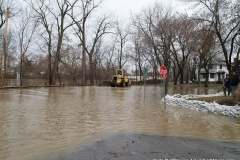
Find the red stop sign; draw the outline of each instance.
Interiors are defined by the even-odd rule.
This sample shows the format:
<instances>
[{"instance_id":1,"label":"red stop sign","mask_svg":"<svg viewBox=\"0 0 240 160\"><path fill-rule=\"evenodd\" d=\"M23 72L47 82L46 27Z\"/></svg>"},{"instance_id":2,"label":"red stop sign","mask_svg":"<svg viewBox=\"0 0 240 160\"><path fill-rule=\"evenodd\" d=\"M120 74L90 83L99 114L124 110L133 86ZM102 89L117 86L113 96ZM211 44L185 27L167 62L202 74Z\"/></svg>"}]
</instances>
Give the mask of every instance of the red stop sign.
<instances>
[{"instance_id":1,"label":"red stop sign","mask_svg":"<svg viewBox=\"0 0 240 160\"><path fill-rule=\"evenodd\" d=\"M160 68L160 74L161 78L166 79L167 75L167 69L163 64Z\"/></svg>"}]
</instances>

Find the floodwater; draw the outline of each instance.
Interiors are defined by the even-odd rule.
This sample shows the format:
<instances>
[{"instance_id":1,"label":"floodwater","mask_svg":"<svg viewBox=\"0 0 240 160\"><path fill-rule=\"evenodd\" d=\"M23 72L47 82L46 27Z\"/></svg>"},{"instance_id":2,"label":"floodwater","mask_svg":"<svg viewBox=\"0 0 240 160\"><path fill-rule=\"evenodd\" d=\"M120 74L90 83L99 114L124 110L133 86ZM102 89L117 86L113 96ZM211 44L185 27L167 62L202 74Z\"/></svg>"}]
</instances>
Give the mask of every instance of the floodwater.
<instances>
[{"instance_id":1,"label":"floodwater","mask_svg":"<svg viewBox=\"0 0 240 160\"><path fill-rule=\"evenodd\" d=\"M146 86L144 99L144 86L134 86L123 88L118 88L90 86L84 87L60 87L17 89L6 89L0 90L0 159L43 159L48 156L62 154L76 148L116 133L138 133L159 135L178 136L215 140L240 141L240 132L239 119L218 115L211 114L178 107L167 106L165 110L163 105L160 101L163 96L162 87L158 86ZM189 88L179 86L169 87L169 94L177 93L186 94L211 94L220 91L217 89Z\"/></svg>"}]
</instances>

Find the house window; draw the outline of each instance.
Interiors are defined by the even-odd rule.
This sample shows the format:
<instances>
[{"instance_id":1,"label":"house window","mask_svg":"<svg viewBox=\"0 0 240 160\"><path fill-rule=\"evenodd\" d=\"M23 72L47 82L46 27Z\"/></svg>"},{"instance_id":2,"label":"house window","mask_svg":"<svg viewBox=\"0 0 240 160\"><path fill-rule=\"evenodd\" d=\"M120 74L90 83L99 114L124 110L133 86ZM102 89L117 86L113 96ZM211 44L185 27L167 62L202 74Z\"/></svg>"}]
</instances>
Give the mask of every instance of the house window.
<instances>
[{"instance_id":1,"label":"house window","mask_svg":"<svg viewBox=\"0 0 240 160\"><path fill-rule=\"evenodd\" d=\"M222 65L220 65L220 69L222 69Z\"/></svg>"},{"instance_id":2,"label":"house window","mask_svg":"<svg viewBox=\"0 0 240 160\"><path fill-rule=\"evenodd\" d=\"M206 78L206 73L201 74L203 75L203 78Z\"/></svg>"},{"instance_id":3,"label":"house window","mask_svg":"<svg viewBox=\"0 0 240 160\"><path fill-rule=\"evenodd\" d=\"M210 65L210 69L213 69L213 65Z\"/></svg>"},{"instance_id":4,"label":"house window","mask_svg":"<svg viewBox=\"0 0 240 160\"><path fill-rule=\"evenodd\" d=\"M214 73L211 73L210 76L210 78L214 78Z\"/></svg>"}]
</instances>

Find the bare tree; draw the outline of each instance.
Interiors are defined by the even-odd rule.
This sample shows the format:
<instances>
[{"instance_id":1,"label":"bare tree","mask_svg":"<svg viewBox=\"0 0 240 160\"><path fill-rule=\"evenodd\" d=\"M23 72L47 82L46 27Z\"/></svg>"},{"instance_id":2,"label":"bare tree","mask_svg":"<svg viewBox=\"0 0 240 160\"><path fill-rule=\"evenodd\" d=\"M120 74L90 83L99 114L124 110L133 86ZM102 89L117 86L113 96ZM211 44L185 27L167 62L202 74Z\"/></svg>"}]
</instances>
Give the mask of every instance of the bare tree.
<instances>
[{"instance_id":1,"label":"bare tree","mask_svg":"<svg viewBox=\"0 0 240 160\"><path fill-rule=\"evenodd\" d=\"M9 9L10 15L9 13L9 18L13 17L20 11L20 7L19 9L17 3L18 1L16 0L0 0L0 29L2 28L6 21L6 17L7 9Z\"/></svg>"},{"instance_id":2,"label":"bare tree","mask_svg":"<svg viewBox=\"0 0 240 160\"><path fill-rule=\"evenodd\" d=\"M33 12L28 8L26 8L26 9L23 13L22 11L21 17L19 21L16 25L16 30L19 48L20 58L20 86L24 85L23 84L22 82L24 73L23 66L25 61L26 62L28 60L28 56L29 56L35 51L30 48L35 44L36 40L34 40L34 34L38 24L37 23L33 18L31 13Z\"/></svg>"},{"instance_id":3,"label":"bare tree","mask_svg":"<svg viewBox=\"0 0 240 160\"><path fill-rule=\"evenodd\" d=\"M50 72L49 78L49 82L50 86L51 84L55 85L57 76L61 85L61 81L58 69L60 60L60 56L63 38L66 30L73 25L73 22L68 22L67 19L68 15L73 9L73 8L77 2L77 0L76 0L71 3L66 0L62 1L57 0L52 3L47 1L41 0L26 0L26 1L35 11L41 23L44 27L47 32L47 36L45 39L47 43L48 47L49 72ZM57 43L56 47L56 51L54 51L54 55L52 55L53 52L52 47L53 27L56 27L56 31L57 31L56 35ZM53 64L53 66L51 66L52 62L52 57L54 57Z\"/></svg>"},{"instance_id":4,"label":"bare tree","mask_svg":"<svg viewBox=\"0 0 240 160\"><path fill-rule=\"evenodd\" d=\"M230 0L195 0L190 3L195 2L195 5L202 6L201 10L197 12L198 17L197 19L207 24L214 29L214 32L221 46L221 47L225 60L229 74L232 74L232 70L236 70L239 64L239 54L236 54L236 58L238 59L237 63L233 69L232 66L232 61L234 54L234 52L237 53L236 48L236 37L238 33L237 31L240 29L240 13L239 11L240 7L239 2ZM181 0L184 1L190 1L188 0ZM198 13L201 13L200 16Z\"/></svg>"},{"instance_id":5,"label":"bare tree","mask_svg":"<svg viewBox=\"0 0 240 160\"><path fill-rule=\"evenodd\" d=\"M6 71L6 65L7 49L7 45L8 23L10 17L13 17L18 10L15 5L16 1L12 0L4 1L5 0L0 0L0 29L2 28L5 23L4 37L3 42L3 51L1 57L1 83L0 85L3 86L4 84L4 75Z\"/></svg>"},{"instance_id":6,"label":"bare tree","mask_svg":"<svg viewBox=\"0 0 240 160\"><path fill-rule=\"evenodd\" d=\"M115 35L115 39L116 51L118 68L123 68L123 66L127 63L128 59L127 60L128 54L126 52L126 44L128 41L129 31L128 26L126 27L123 26L123 22L121 25L121 22L118 20L117 19L116 26L116 30L114 34Z\"/></svg>"},{"instance_id":7,"label":"bare tree","mask_svg":"<svg viewBox=\"0 0 240 160\"><path fill-rule=\"evenodd\" d=\"M184 82L184 72L186 72L186 64L188 63L190 54L193 52L195 44L194 38L193 34L195 33L194 30L195 26L196 26L193 20L189 19L184 15L177 18L178 20L177 19L178 22L174 25L178 26L175 30L176 38L174 42L172 40L171 44L173 49L173 54L174 60L176 63L178 67L178 73L176 76L174 83L175 84L178 77L180 74L180 84L183 84ZM187 82L188 80L188 76L186 80Z\"/></svg>"},{"instance_id":8,"label":"bare tree","mask_svg":"<svg viewBox=\"0 0 240 160\"><path fill-rule=\"evenodd\" d=\"M47 67L48 65L47 64L48 62L46 57L38 53L39 54L33 54L35 55L31 56L30 67L30 69L33 74L33 79L35 76L35 80L34 84L37 85L38 83L38 79L41 78L39 79L43 79L47 78L45 77L46 75L44 71L47 71L48 68ZM45 84L46 86L46 83Z\"/></svg>"},{"instance_id":9,"label":"bare tree","mask_svg":"<svg viewBox=\"0 0 240 160\"><path fill-rule=\"evenodd\" d=\"M139 70L140 82L142 79L141 80L142 76L142 66L145 58L144 53L143 53L145 49L143 43L141 39L141 32L138 32L140 31L136 29L136 31L131 34L131 40L133 44L133 46L131 50L132 50L132 54L130 55L131 59L135 62L133 62L136 68L135 67L135 71L136 81L137 81L138 72Z\"/></svg>"},{"instance_id":10,"label":"bare tree","mask_svg":"<svg viewBox=\"0 0 240 160\"><path fill-rule=\"evenodd\" d=\"M105 55L107 56L105 56L107 60L106 62L106 66L107 72L106 70L107 79L110 79L113 73L114 75L115 71L115 68L119 66L115 65L117 64L117 61L115 56L114 56L116 45L115 46L116 42L114 41L113 40L113 44L109 44L106 48L106 50L105 48L107 54Z\"/></svg>"},{"instance_id":11,"label":"bare tree","mask_svg":"<svg viewBox=\"0 0 240 160\"><path fill-rule=\"evenodd\" d=\"M210 67L212 63L213 58L217 56L218 53L216 49L216 42L214 36L214 35L211 31L204 29L203 29L196 33L196 34L198 38L198 42L196 41L198 45L196 45L197 52L199 53L200 61L200 65L205 69L206 75L205 73L205 78L206 78L204 86L207 87L208 87L209 80L210 68Z\"/></svg>"},{"instance_id":12,"label":"bare tree","mask_svg":"<svg viewBox=\"0 0 240 160\"><path fill-rule=\"evenodd\" d=\"M18 61L19 57L17 53L17 50L18 46L16 46L16 37L14 31L10 29L8 34L7 43L7 47L6 64L5 62L6 67L4 68L6 68L5 77L6 79L11 78L15 75L14 73L16 70L16 66L18 65Z\"/></svg>"},{"instance_id":13,"label":"bare tree","mask_svg":"<svg viewBox=\"0 0 240 160\"><path fill-rule=\"evenodd\" d=\"M166 11L165 16L162 16L161 19L158 19L157 24L155 28L154 32L157 37L158 42L159 46L159 50L161 54L161 57L160 55L163 64L168 68L168 72L170 76L170 68L173 68L173 77L175 81L174 85L175 83L176 85L178 78L177 74L179 71L178 66L175 59L174 58L173 54L178 52L179 51L175 49L175 43L177 35L177 29L179 28L178 23L172 14ZM172 64L173 62L173 66Z\"/></svg>"},{"instance_id":14,"label":"bare tree","mask_svg":"<svg viewBox=\"0 0 240 160\"><path fill-rule=\"evenodd\" d=\"M112 60L113 54L111 53L113 53L111 49L110 50L110 46L106 46L103 50L104 54L105 53L102 58L103 58L103 62L102 63L104 67L105 65L105 69L103 70L105 77L104 75L105 79L104 77L105 80L111 79L112 74L111 70L112 72L112 63L113 65Z\"/></svg>"},{"instance_id":15,"label":"bare tree","mask_svg":"<svg viewBox=\"0 0 240 160\"><path fill-rule=\"evenodd\" d=\"M159 49L160 45L156 40L153 33L155 29L153 25L154 25L153 20L153 11L152 13L150 9L150 11L146 11L142 13L144 15L136 15L132 18L133 20L133 24L141 33L142 37L144 37L143 40L146 44L152 48L154 52L153 52L156 58L159 65L163 64L162 63L161 55L160 54Z\"/></svg>"},{"instance_id":16,"label":"bare tree","mask_svg":"<svg viewBox=\"0 0 240 160\"><path fill-rule=\"evenodd\" d=\"M51 14L48 8L44 3L45 2L41 0L39 1L34 1L30 0L32 1L25 1L33 8L37 15L36 17L41 24L43 25L44 29L45 29L41 35L44 40L45 41L47 45L48 63L48 69L47 71L49 76L48 79L49 85L51 85L53 84L52 63L52 39L53 35L52 31L54 22L52 22L49 20L47 15ZM43 51L45 49L45 45L44 44L44 48ZM45 35L46 33L46 37Z\"/></svg>"},{"instance_id":17,"label":"bare tree","mask_svg":"<svg viewBox=\"0 0 240 160\"><path fill-rule=\"evenodd\" d=\"M61 56L60 60L62 65L60 65L59 70L61 70L64 76L68 76L66 77L68 85L77 85L79 84L78 80L80 71L80 63L79 52L79 48L74 46L70 44L70 40L67 38L65 38L63 42L63 44L61 52L62 53Z\"/></svg>"},{"instance_id":18,"label":"bare tree","mask_svg":"<svg viewBox=\"0 0 240 160\"><path fill-rule=\"evenodd\" d=\"M96 25L93 25L97 27L96 28L94 32L94 37L92 38L93 40L89 49L86 49L86 51L88 55L89 59L90 73L90 84L93 84L94 82L94 68L93 64L97 64L95 63L94 62L94 54L97 55L99 51L100 53L100 46L98 45L101 45L101 39L105 34L110 33L109 31L112 26L112 24L107 17L104 16L103 18L99 18L99 19Z\"/></svg>"},{"instance_id":19,"label":"bare tree","mask_svg":"<svg viewBox=\"0 0 240 160\"><path fill-rule=\"evenodd\" d=\"M56 80L55 79L57 75L61 86L61 81L58 70L60 58L60 55L64 33L67 29L73 25L74 23L71 22L66 24L66 19L68 15L68 12L72 11L73 8L75 3L78 1L76 0L72 3L74 4L71 4L66 0L61 3L62 2L57 1L57 5L60 13L55 13L50 10L50 11L57 22L57 33L58 37L57 42L57 49L55 55L55 59L53 69L53 84L56 84Z\"/></svg>"},{"instance_id":20,"label":"bare tree","mask_svg":"<svg viewBox=\"0 0 240 160\"><path fill-rule=\"evenodd\" d=\"M99 6L102 2L102 0L98 0L96 3L94 0L82 0L78 3L80 3L78 7L75 8L78 10L74 10L77 12L72 12L71 15L70 15L76 27L75 32L78 37L80 41L79 47L80 45L82 48L82 73L81 84L84 85L86 84L86 55L87 53L90 57L89 56L90 64L90 70L92 70L92 56L95 50L95 47L98 41L107 31L109 24L107 21L108 17L101 18L101 19L97 24L96 30L94 33L95 35L93 39L91 47L88 48L87 41L87 32L86 28L91 16L93 13ZM92 85L93 81L93 74L91 71L90 76L91 74L90 82Z\"/></svg>"},{"instance_id":21,"label":"bare tree","mask_svg":"<svg viewBox=\"0 0 240 160\"><path fill-rule=\"evenodd\" d=\"M171 24L172 14L172 12L170 8L164 8L159 4L156 3L153 8L149 8L145 9L142 13L133 17L133 24L136 28L140 30L144 38L143 40L146 45L151 48L151 52L154 56L156 61L157 61L158 65L165 65L167 68L169 73L171 61L171 43L173 40L174 36ZM164 85L168 86L168 78L166 80L166 84Z\"/></svg>"}]
</instances>

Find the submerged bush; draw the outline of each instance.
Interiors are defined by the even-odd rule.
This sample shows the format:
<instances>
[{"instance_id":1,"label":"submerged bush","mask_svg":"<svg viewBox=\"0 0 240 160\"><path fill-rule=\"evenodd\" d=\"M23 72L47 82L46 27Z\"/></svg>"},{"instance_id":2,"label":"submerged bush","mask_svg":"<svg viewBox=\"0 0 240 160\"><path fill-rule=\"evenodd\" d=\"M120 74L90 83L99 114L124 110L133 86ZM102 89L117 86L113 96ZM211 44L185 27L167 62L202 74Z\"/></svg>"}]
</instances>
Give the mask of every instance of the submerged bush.
<instances>
[{"instance_id":1,"label":"submerged bush","mask_svg":"<svg viewBox=\"0 0 240 160\"><path fill-rule=\"evenodd\" d=\"M240 90L236 90L235 94L235 98L236 102L240 102Z\"/></svg>"},{"instance_id":2,"label":"submerged bush","mask_svg":"<svg viewBox=\"0 0 240 160\"><path fill-rule=\"evenodd\" d=\"M223 96L216 96L212 97L202 97L191 99L194 100L204 101L210 103L211 103L215 101L217 103L221 105L234 106L236 105L236 100L232 97L234 96L225 96L227 97Z\"/></svg>"},{"instance_id":3,"label":"submerged bush","mask_svg":"<svg viewBox=\"0 0 240 160\"><path fill-rule=\"evenodd\" d=\"M227 97L218 98L216 102L221 105L233 106L236 105L236 100L231 96Z\"/></svg>"}]
</instances>

